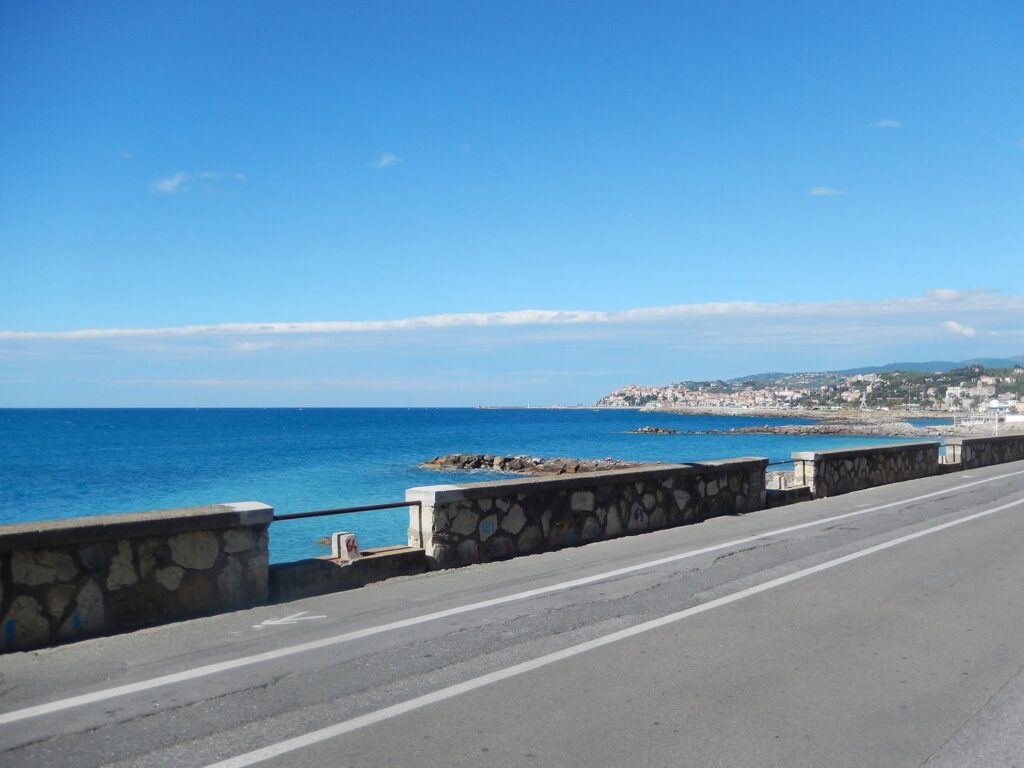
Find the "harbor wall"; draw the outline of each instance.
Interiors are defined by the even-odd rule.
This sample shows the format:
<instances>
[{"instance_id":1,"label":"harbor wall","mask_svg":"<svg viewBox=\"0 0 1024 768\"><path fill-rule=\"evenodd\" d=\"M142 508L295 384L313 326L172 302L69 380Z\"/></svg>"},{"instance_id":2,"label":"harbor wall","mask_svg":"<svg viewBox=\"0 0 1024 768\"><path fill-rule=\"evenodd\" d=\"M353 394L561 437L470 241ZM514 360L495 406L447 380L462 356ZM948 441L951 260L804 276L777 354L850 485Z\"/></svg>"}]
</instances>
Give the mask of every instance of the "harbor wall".
<instances>
[{"instance_id":1,"label":"harbor wall","mask_svg":"<svg viewBox=\"0 0 1024 768\"><path fill-rule=\"evenodd\" d=\"M64 641L124 631L162 622L253 606L265 602L268 595L268 529L274 509L257 501L121 515L111 515L0 526L0 651L23 650Z\"/></svg>"},{"instance_id":2,"label":"harbor wall","mask_svg":"<svg viewBox=\"0 0 1024 768\"><path fill-rule=\"evenodd\" d=\"M948 438L944 441L947 460L958 462L963 470L1020 460L1024 460L1024 433L1014 435L992 436L972 438Z\"/></svg>"},{"instance_id":3,"label":"harbor wall","mask_svg":"<svg viewBox=\"0 0 1024 768\"><path fill-rule=\"evenodd\" d=\"M666 464L572 475L456 485L438 485L408 489L406 498L423 506L410 512L409 544L414 547L422 539L429 567L440 568L490 561L698 522L715 516L755 511L765 507L765 458L741 458L728 460L689 464Z\"/></svg>"},{"instance_id":4,"label":"harbor wall","mask_svg":"<svg viewBox=\"0 0 1024 768\"><path fill-rule=\"evenodd\" d=\"M931 476L939 474L939 444L935 442L912 442L829 450L791 453L791 457L796 463L795 471L798 484L809 486L812 498L823 498L882 485Z\"/></svg>"}]
</instances>

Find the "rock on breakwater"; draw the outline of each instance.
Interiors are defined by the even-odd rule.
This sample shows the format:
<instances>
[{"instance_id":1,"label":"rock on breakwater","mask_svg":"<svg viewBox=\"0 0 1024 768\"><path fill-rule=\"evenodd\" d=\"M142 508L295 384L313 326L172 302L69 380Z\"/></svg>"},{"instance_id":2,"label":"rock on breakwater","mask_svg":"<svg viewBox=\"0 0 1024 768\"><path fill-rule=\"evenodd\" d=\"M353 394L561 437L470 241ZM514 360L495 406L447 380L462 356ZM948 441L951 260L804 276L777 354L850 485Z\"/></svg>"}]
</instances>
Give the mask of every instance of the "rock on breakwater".
<instances>
[{"instance_id":1,"label":"rock on breakwater","mask_svg":"<svg viewBox=\"0 0 1024 768\"><path fill-rule=\"evenodd\" d=\"M585 459L558 457L536 457L521 455L463 454L459 453L435 457L421 464L422 468L438 470L457 471L485 470L521 474L575 474L583 472L602 471L643 466L639 463L619 460L613 458L595 459Z\"/></svg>"},{"instance_id":2,"label":"rock on breakwater","mask_svg":"<svg viewBox=\"0 0 1024 768\"><path fill-rule=\"evenodd\" d=\"M679 434L678 430L667 428L651 426L644 426L634 430L630 430L630 434L646 434L669 435Z\"/></svg>"}]
</instances>

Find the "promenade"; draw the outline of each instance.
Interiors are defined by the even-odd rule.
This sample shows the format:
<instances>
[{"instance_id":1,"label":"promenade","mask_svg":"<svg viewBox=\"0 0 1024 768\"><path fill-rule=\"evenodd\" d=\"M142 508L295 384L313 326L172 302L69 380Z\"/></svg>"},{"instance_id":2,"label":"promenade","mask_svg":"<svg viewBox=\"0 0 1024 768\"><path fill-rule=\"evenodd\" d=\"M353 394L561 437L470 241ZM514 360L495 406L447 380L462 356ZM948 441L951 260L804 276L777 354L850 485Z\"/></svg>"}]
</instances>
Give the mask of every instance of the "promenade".
<instances>
[{"instance_id":1,"label":"promenade","mask_svg":"<svg viewBox=\"0 0 1024 768\"><path fill-rule=\"evenodd\" d=\"M418 766L694 766L1003 766L1024 755L1019 719L1024 709L1024 557L1024 461L879 487L775 509L511 560L399 579L357 590L190 621L33 652L0 656L0 759L4 766Z\"/></svg>"}]
</instances>

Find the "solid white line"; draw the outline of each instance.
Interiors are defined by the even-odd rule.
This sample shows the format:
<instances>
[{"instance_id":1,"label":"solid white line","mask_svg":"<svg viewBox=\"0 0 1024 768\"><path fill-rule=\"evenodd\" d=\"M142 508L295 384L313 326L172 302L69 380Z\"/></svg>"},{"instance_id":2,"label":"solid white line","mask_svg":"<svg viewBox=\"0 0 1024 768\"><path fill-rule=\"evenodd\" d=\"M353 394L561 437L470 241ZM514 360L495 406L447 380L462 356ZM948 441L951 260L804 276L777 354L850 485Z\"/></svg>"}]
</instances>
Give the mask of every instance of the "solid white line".
<instances>
[{"instance_id":1,"label":"solid white line","mask_svg":"<svg viewBox=\"0 0 1024 768\"><path fill-rule=\"evenodd\" d=\"M1024 474L1024 471L1016 471L880 505L769 531L746 537L547 586L468 604L265 652L198 667L133 683L75 696L0 714L0 725L6 724L199 678L294 655L313 651L383 633L462 614L583 586L713 552L734 547L799 530L822 525L963 490L974 486Z\"/></svg>"},{"instance_id":2,"label":"solid white line","mask_svg":"<svg viewBox=\"0 0 1024 768\"><path fill-rule=\"evenodd\" d=\"M446 700L640 634L672 624L692 616L735 602L910 541L1024 504L1024 498L1009 503L894 539L742 590L698 605L499 670L415 698L238 756L212 764L206 768L243 768Z\"/></svg>"}]
</instances>

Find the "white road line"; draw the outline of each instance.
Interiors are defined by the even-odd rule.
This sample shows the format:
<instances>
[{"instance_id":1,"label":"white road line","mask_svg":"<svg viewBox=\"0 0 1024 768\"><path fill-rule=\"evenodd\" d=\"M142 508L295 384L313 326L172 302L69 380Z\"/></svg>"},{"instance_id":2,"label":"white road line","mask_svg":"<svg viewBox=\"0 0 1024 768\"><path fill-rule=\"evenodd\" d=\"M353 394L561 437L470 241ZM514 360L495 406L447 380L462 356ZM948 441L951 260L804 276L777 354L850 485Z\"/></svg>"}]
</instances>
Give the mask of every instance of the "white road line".
<instances>
[{"instance_id":1,"label":"white road line","mask_svg":"<svg viewBox=\"0 0 1024 768\"><path fill-rule=\"evenodd\" d=\"M692 616L738 601L907 542L1024 504L1024 498L891 540L742 590L705 603L646 622L469 680L272 745L209 765L205 768L243 768L435 704L484 687L640 634L672 624Z\"/></svg>"},{"instance_id":2,"label":"white road line","mask_svg":"<svg viewBox=\"0 0 1024 768\"><path fill-rule=\"evenodd\" d=\"M244 667L321 649L371 636L470 612L567 590L717 551L812 527L819 526L959 491L979 485L1024 474L1023 470L971 482L901 500L753 535L588 576L388 623L222 662L205 665L183 671L63 699L0 714L0 725L11 723L148 690L175 684Z\"/></svg>"}]
</instances>

